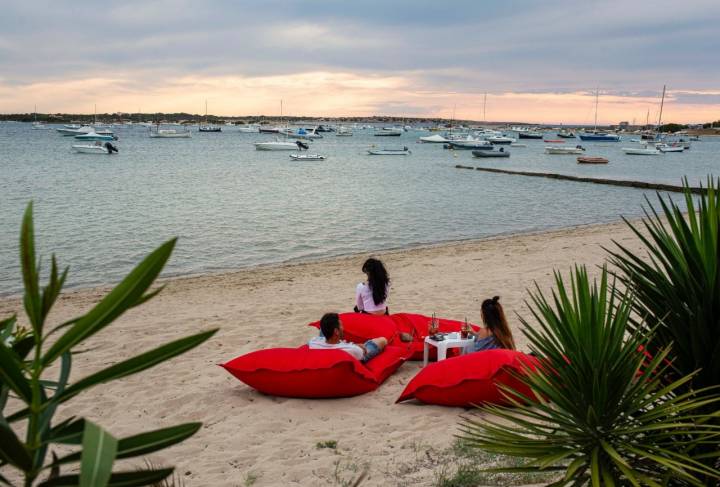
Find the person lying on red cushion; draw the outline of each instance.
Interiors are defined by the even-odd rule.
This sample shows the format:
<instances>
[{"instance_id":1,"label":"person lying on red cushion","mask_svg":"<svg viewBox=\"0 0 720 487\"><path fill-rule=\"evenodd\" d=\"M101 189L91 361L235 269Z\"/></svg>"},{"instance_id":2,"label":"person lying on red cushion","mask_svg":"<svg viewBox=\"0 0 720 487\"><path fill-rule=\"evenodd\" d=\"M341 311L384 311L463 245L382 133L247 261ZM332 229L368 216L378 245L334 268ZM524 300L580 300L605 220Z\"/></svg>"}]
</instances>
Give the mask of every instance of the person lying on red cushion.
<instances>
[{"instance_id":1,"label":"person lying on red cushion","mask_svg":"<svg viewBox=\"0 0 720 487\"><path fill-rule=\"evenodd\" d=\"M320 319L320 335L311 339L308 344L310 349L338 349L346 352L364 364L381 353L387 345L387 339L383 337L376 338L368 340L363 344L356 344L344 341L344 335L342 322L337 313L327 313Z\"/></svg>"}]
</instances>

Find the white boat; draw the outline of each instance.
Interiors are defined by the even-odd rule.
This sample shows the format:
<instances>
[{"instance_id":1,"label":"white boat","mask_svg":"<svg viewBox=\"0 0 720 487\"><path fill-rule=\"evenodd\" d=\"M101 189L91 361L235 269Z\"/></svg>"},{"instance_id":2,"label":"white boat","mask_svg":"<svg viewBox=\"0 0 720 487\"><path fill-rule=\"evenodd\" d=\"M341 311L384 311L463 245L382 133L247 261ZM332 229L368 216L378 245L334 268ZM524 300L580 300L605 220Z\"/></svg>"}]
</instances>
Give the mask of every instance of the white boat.
<instances>
[{"instance_id":1,"label":"white boat","mask_svg":"<svg viewBox=\"0 0 720 487\"><path fill-rule=\"evenodd\" d=\"M628 155L660 155L661 153L659 150L653 147L644 146L639 148L622 148L623 152Z\"/></svg>"},{"instance_id":2,"label":"white boat","mask_svg":"<svg viewBox=\"0 0 720 487\"><path fill-rule=\"evenodd\" d=\"M352 130L344 126L340 126L342 127L339 127L336 133L336 136L340 137L341 136L347 137L348 136L353 136L353 134Z\"/></svg>"},{"instance_id":3,"label":"white boat","mask_svg":"<svg viewBox=\"0 0 720 487\"><path fill-rule=\"evenodd\" d=\"M448 142L448 139L442 135L438 134L434 134L434 135L419 137L419 141L423 143L443 143Z\"/></svg>"},{"instance_id":4,"label":"white boat","mask_svg":"<svg viewBox=\"0 0 720 487\"><path fill-rule=\"evenodd\" d=\"M389 127L385 127L380 130L377 130L374 134L374 136L401 136L403 132L404 131L400 128Z\"/></svg>"},{"instance_id":5,"label":"white boat","mask_svg":"<svg viewBox=\"0 0 720 487\"><path fill-rule=\"evenodd\" d=\"M657 149L661 152L665 153L672 152L683 152L685 148L683 145L677 145L659 144L658 146L657 144Z\"/></svg>"},{"instance_id":6,"label":"white boat","mask_svg":"<svg viewBox=\"0 0 720 487\"><path fill-rule=\"evenodd\" d=\"M547 154L568 155L572 155L581 154L585 151L581 146L571 147L547 146L545 148L545 153Z\"/></svg>"},{"instance_id":7,"label":"white boat","mask_svg":"<svg viewBox=\"0 0 720 487\"><path fill-rule=\"evenodd\" d=\"M292 160L301 161L312 161L325 160L326 158L327 157L317 154L290 154L289 156Z\"/></svg>"},{"instance_id":8,"label":"white boat","mask_svg":"<svg viewBox=\"0 0 720 487\"><path fill-rule=\"evenodd\" d=\"M516 139L508 137L494 135L496 136L490 136L486 137L486 140L492 144L497 145L509 145L515 142L517 140Z\"/></svg>"},{"instance_id":9,"label":"white boat","mask_svg":"<svg viewBox=\"0 0 720 487\"><path fill-rule=\"evenodd\" d=\"M514 147L518 147L522 148L527 147L527 144L514 142L509 146Z\"/></svg>"},{"instance_id":10,"label":"white boat","mask_svg":"<svg viewBox=\"0 0 720 487\"><path fill-rule=\"evenodd\" d=\"M73 136L82 135L94 132L94 128L90 126L84 126L76 128L66 128L60 128L56 129L58 133L62 134L64 136Z\"/></svg>"},{"instance_id":11,"label":"white boat","mask_svg":"<svg viewBox=\"0 0 720 487\"><path fill-rule=\"evenodd\" d=\"M276 139L275 141L259 142L254 143L256 150L273 151L292 150L296 150L304 148L299 145L297 141L283 140Z\"/></svg>"},{"instance_id":12,"label":"white boat","mask_svg":"<svg viewBox=\"0 0 720 487\"><path fill-rule=\"evenodd\" d=\"M105 143L97 142L93 144L76 144L72 145L72 149L78 153L101 154L111 154L119 151L113 145L108 142Z\"/></svg>"},{"instance_id":13,"label":"white boat","mask_svg":"<svg viewBox=\"0 0 720 487\"><path fill-rule=\"evenodd\" d=\"M406 147L399 149L384 148L382 149L371 149L367 151L369 155L410 155L411 151Z\"/></svg>"},{"instance_id":14,"label":"white boat","mask_svg":"<svg viewBox=\"0 0 720 487\"><path fill-rule=\"evenodd\" d=\"M178 131L174 129L158 129L149 131L149 138L190 138L192 134L188 131Z\"/></svg>"},{"instance_id":15,"label":"white boat","mask_svg":"<svg viewBox=\"0 0 720 487\"><path fill-rule=\"evenodd\" d=\"M259 133L259 125L255 124L250 124L248 125L238 126L238 131L242 133Z\"/></svg>"},{"instance_id":16,"label":"white boat","mask_svg":"<svg viewBox=\"0 0 720 487\"><path fill-rule=\"evenodd\" d=\"M485 140L467 139L465 140L453 140L449 141L445 146L447 148L457 149L476 150L492 150L494 146L489 142Z\"/></svg>"}]
</instances>

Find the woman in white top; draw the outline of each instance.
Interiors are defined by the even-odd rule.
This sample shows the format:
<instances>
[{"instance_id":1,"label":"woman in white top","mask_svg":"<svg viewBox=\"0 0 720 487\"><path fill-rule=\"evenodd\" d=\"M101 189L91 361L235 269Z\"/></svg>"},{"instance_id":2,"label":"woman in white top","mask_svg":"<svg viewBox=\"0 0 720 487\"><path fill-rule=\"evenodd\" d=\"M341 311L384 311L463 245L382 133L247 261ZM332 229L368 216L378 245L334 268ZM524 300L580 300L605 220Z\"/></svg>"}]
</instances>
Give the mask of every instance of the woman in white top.
<instances>
[{"instance_id":1,"label":"woman in white top","mask_svg":"<svg viewBox=\"0 0 720 487\"><path fill-rule=\"evenodd\" d=\"M388 295L390 280L387 272L384 266L380 260L373 258L368 258L362 266L362 271L367 275L367 281L357 285L356 290L356 304L355 311L365 313L378 315L389 314L386 302Z\"/></svg>"}]
</instances>

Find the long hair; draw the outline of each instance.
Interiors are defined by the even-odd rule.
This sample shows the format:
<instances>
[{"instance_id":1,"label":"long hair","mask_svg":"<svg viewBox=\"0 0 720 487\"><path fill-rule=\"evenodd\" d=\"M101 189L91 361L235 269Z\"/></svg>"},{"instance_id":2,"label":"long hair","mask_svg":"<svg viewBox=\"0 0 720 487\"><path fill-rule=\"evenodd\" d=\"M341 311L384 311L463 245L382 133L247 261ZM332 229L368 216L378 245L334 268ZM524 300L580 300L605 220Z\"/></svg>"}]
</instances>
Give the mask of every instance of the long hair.
<instances>
[{"instance_id":1,"label":"long hair","mask_svg":"<svg viewBox=\"0 0 720 487\"><path fill-rule=\"evenodd\" d=\"M496 340L502 348L506 349L515 350L515 343L512 334L508 325L506 319L502 306L499 302L499 296L494 296L493 298L484 300L481 306L481 314L483 322L492 333Z\"/></svg>"},{"instance_id":2,"label":"long hair","mask_svg":"<svg viewBox=\"0 0 720 487\"><path fill-rule=\"evenodd\" d=\"M390 280L389 276L384 266L380 260L373 258L368 258L362 266L362 272L366 273L368 277L368 285L372 292L374 304L378 305L384 302L387 297L387 287L389 286Z\"/></svg>"}]
</instances>

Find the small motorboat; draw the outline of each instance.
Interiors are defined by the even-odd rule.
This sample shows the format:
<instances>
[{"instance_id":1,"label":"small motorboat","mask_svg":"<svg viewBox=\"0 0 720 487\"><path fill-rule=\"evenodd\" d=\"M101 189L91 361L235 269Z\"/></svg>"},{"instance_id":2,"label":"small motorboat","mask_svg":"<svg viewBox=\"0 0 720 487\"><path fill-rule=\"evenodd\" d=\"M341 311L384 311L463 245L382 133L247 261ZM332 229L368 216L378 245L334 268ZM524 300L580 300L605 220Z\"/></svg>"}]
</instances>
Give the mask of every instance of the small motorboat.
<instances>
[{"instance_id":1,"label":"small motorboat","mask_svg":"<svg viewBox=\"0 0 720 487\"><path fill-rule=\"evenodd\" d=\"M553 143L564 144L565 142L564 140L560 139L543 139L543 142L548 143Z\"/></svg>"},{"instance_id":2,"label":"small motorboat","mask_svg":"<svg viewBox=\"0 0 720 487\"><path fill-rule=\"evenodd\" d=\"M493 150L494 147L493 144L485 140L458 140L456 141L448 141L445 145L444 143L444 148L450 149L463 150Z\"/></svg>"},{"instance_id":3,"label":"small motorboat","mask_svg":"<svg viewBox=\"0 0 720 487\"><path fill-rule=\"evenodd\" d=\"M498 151L492 150L472 150L472 156L480 158L505 158L510 157L510 151L505 151L501 147Z\"/></svg>"},{"instance_id":4,"label":"small motorboat","mask_svg":"<svg viewBox=\"0 0 720 487\"><path fill-rule=\"evenodd\" d=\"M682 152L686 149L683 145L679 144L678 145L672 144L658 144L657 149L661 152L665 153L672 152Z\"/></svg>"},{"instance_id":5,"label":"small motorboat","mask_svg":"<svg viewBox=\"0 0 720 487\"><path fill-rule=\"evenodd\" d=\"M442 135L438 134L434 134L434 135L419 137L419 141L423 143L444 143L449 141L449 139L448 139Z\"/></svg>"},{"instance_id":6,"label":"small motorboat","mask_svg":"<svg viewBox=\"0 0 720 487\"><path fill-rule=\"evenodd\" d=\"M218 133L222 132L222 128L220 126L212 125L207 125L203 124L205 125L200 125L198 129L199 132L208 133Z\"/></svg>"},{"instance_id":7,"label":"small motorboat","mask_svg":"<svg viewBox=\"0 0 720 487\"><path fill-rule=\"evenodd\" d=\"M110 154L117 153L118 149L113 145L109 142L103 143L99 141L93 144L76 144L72 145L72 149L79 153L100 154Z\"/></svg>"},{"instance_id":8,"label":"small motorboat","mask_svg":"<svg viewBox=\"0 0 720 487\"><path fill-rule=\"evenodd\" d=\"M543 134L538 132L528 131L522 131L518 132L518 138L521 139L543 139Z\"/></svg>"},{"instance_id":9,"label":"small motorboat","mask_svg":"<svg viewBox=\"0 0 720 487\"><path fill-rule=\"evenodd\" d=\"M79 135L75 135L74 138L81 141L107 141L118 140L114 135L100 134L96 132L92 132L88 133Z\"/></svg>"},{"instance_id":10,"label":"small motorboat","mask_svg":"<svg viewBox=\"0 0 720 487\"><path fill-rule=\"evenodd\" d=\"M545 154L570 155L581 154L586 150L582 146L578 145L575 147L545 147Z\"/></svg>"},{"instance_id":11,"label":"small motorboat","mask_svg":"<svg viewBox=\"0 0 720 487\"><path fill-rule=\"evenodd\" d=\"M558 137L565 138L575 138L575 134L572 132L561 131L556 134Z\"/></svg>"},{"instance_id":12,"label":"small motorboat","mask_svg":"<svg viewBox=\"0 0 720 487\"><path fill-rule=\"evenodd\" d=\"M516 140L516 139L508 137L502 136L490 136L486 138L487 141L494 145L508 145L513 144Z\"/></svg>"},{"instance_id":13,"label":"small motorboat","mask_svg":"<svg viewBox=\"0 0 720 487\"><path fill-rule=\"evenodd\" d=\"M292 160L301 161L321 161L326 159L326 157L318 154L290 154L289 156Z\"/></svg>"},{"instance_id":14,"label":"small motorboat","mask_svg":"<svg viewBox=\"0 0 720 487\"><path fill-rule=\"evenodd\" d=\"M340 137L344 137L353 136L353 131L350 129L344 126L340 126L336 132L336 136Z\"/></svg>"},{"instance_id":15,"label":"small motorboat","mask_svg":"<svg viewBox=\"0 0 720 487\"><path fill-rule=\"evenodd\" d=\"M254 143L256 150L272 151L287 150L301 150L309 148L308 145L300 141L292 141L288 140L284 141L278 139L274 141L264 142L258 142Z\"/></svg>"},{"instance_id":16,"label":"small motorboat","mask_svg":"<svg viewBox=\"0 0 720 487\"><path fill-rule=\"evenodd\" d=\"M610 161L608 159L601 157L578 157L577 159L577 163L580 164L606 164Z\"/></svg>"},{"instance_id":17,"label":"small motorboat","mask_svg":"<svg viewBox=\"0 0 720 487\"><path fill-rule=\"evenodd\" d=\"M375 149L370 149L367 151L369 155L410 155L411 152L406 146L400 149L389 148Z\"/></svg>"},{"instance_id":18,"label":"small motorboat","mask_svg":"<svg viewBox=\"0 0 720 487\"><path fill-rule=\"evenodd\" d=\"M71 136L82 135L94 132L94 128L90 126L85 126L74 128L67 128L73 126L66 126L63 128L59 128L55 130L59 133L64 136Z\"/></svg>"},{"instance_id":19,"label":"small motorboat","mask_svg":"<svg viewBox=\"0 0 720 487\"><path fill-rule=\"evenodd\" d=\"M651 156L663 154L657 149L658 148L645 146L638 148L622 148L623 152L628 155L647 155Z\"/></svg>"},{"instance_id":20,"label":"small motorboat","mask_svg":"<svg viewBox=\"0 0 720 487\"><path fill-rule=\"evenodd\" d=\"M242 126L238 126L238 132L243 133L259 133L259 125L255 124L247 124L249 125Z\"/></svg>"},{"instance_id":21,"label":"small motorboat","mask_svg":"<svg viewBox=\"0 0 720 487\"><path fill-rule=\"evenodd\" d=\"M404 131L400 128L389 127L385 127L380 130L379 130L374 133L374 136L400 136L403 132Z\"/></svg>"},{"instance_id":22,"label":"small motorboat","mask_svg":"<svg viewBox=\"0 0 720 487\"><path fill-rule=\"evenodd\" d=\"M149 133L149 138L191 138L191 132L187 131L178 131L174 129L159 129L153 130L151 129Z\"/></svg>"}]
</instances>

